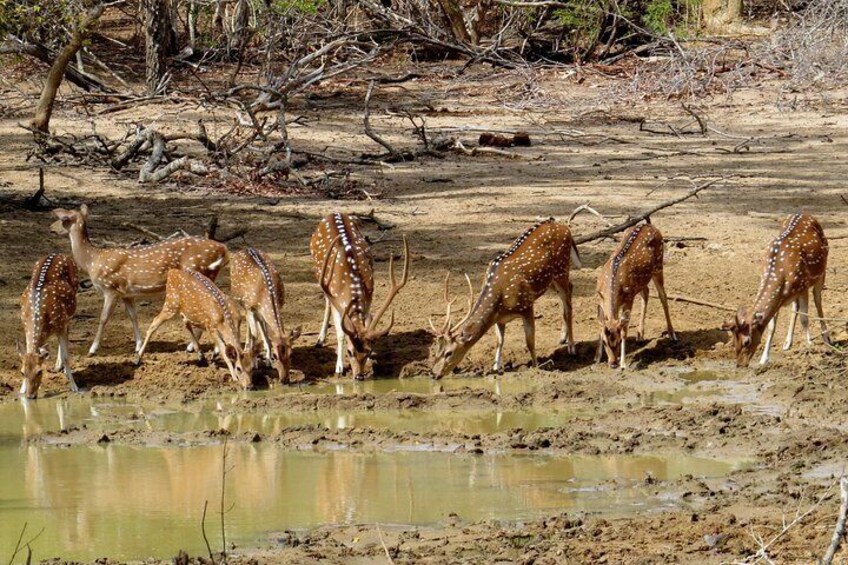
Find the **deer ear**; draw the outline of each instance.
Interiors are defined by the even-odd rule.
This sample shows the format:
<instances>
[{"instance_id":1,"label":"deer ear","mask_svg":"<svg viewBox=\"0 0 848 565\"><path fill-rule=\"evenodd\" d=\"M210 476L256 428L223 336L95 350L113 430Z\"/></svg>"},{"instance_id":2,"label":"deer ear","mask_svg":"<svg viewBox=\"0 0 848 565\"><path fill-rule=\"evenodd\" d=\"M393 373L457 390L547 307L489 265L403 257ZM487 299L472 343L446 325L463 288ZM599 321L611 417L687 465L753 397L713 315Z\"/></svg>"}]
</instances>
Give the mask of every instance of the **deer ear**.
<instances>
[{"instance_id":1,"label":"deer ear","mask_svg":"<svg viewBox=\"0 0 848 565\"><path fill-rule=\"evenodd\" d=\"M752 325L756 325L760 326L763 325L764 321L764 317L763 313L760 312L756 312L753 316L752 321Z\"/></svg>"},{"instance_id":2,"label":"deer ear","mask_svg":"<svg viewBox=\"0 0 848 565\"><path fill-rule=\"evenodd\" d=\"M58 208L53 210L53 214L60 220L65 221L72 219L72 213L66 209Z\"/></svg>"},{"instance_id":3,"label":"deer ear","mask_svg":"<svg viewBox=\"0 0 848 565\"><path fill-rule=\"evenodd\" d=\"M83 217L83 219L87 219L89 212L89 207L84 202L80 207L80 212Z\"/></svg>"},{"instance_id":4,"label":"deer ear","mask_svg":"<svg viewBox=\"0 0 848 565\"><path fill-rule=\"evenodd\" d=\"M38 351L39 356L41 360L45 360L49 356L49 352L47 348L45 347L41 347Z\"/></svg>"},{"instance_id":5,"label":"deer ear","mask_svg":"<svg viewBox=\"0 0 848 565\"><path fill-rule=\"evenodd\" d=\"M605 321L604 314L602 307L598 304L597 311L598 320L603 323Z\"/></svg>"},{"instance_id":6,"label":"deer ear","mask_svg":"<svg viewBox=\"0 0 848 565\"><path fill-rule=\"evenodd\" d=\"M736 318L732 318L725 321L722 325L720 330L727 331L731 331L737 330L738 326Z\"/></svg>"},{"instance_id":7,"label":"deer ear","mask_svg":"<svg viewBox=\"0 0 848 565\"><path fill-rule=\"evenodd\" d=\"M289 332L289 340L292 342L299 338L301 336L302 332L302 326L299 326L293 330Z\"/></svg>"}]
</instances>

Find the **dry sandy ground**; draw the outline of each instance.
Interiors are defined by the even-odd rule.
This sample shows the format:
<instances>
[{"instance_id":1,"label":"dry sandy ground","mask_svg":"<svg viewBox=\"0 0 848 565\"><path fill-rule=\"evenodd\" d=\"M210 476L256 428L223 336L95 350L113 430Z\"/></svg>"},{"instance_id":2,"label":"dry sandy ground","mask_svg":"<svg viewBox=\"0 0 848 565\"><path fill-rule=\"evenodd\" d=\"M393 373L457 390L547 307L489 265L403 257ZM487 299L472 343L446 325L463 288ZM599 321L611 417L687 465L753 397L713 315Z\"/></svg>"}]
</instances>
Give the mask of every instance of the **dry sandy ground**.
<instances>
[{"instance_id":1,"label":"dry sandy ground","mask_svg":"<svg viewBox=\"0 0 848 565\"><path fill-rule=\"evenodd\" d=\"M680 449L702 456L738 456L754 461L753 468L710 483L688 479L656 487L679 489L697 502L699 509L610 520L558 516L519 525L449 523L431 530L384 531L385 550L373 527L324 528L293 541L290 546L249 556L263 562L372 562L384 560L386 550L396 562L719 562L741 559L758 551L752 530L767 541L780 531L782 520L808 508L825 492L848 454L843 438L848 395L844 382L848 273L848 237L842 200L848 117L843 91L796 97L793 107L776 103L781 84L772 84L699 103L713 130L707 135L658 135L640 131L639 119L683 125L688 116L676 103L625 100L614 95L619 85L590 74L581 83L558 73L540 77L530 98L522 98L525 78L508 74L413 82L381 89L375 99L374 126L398 146L411 146L415 137L395 110L408 108L425 115L428 128L482 128L531 131L534 147L516 149L522 158L452 156L355 171L353 178L370 193L383 195L372 202L287 196L239 197L197 189L150 188L102 170L47 167L48 196L62 207L90 203L93 239L125 244L139 238L126 221L167 235L181 228L200 234L211 213L220 213L225 229L243 225L251 230L231 247L250 245L266 250L281 268L286 284L285 323L307 331L295 352L293 365L307 380L325 378L334 366L331 348L313 349L323 304L311 271L307 241L318 219L331 211L369 212L397 226L375 247L378 264L377 302L386 290L386 259L406 233L412 251L411 281L397 298L395 331L378 346L377 378L425 373L429 344L427 317L442 315L441 285L446 269L479 281L488 261L539 216L566 219L576 206L588 202L612 221L683 193L699 177L729 177L699 197L655 215L652 222L667 236L666 283L668 291L735 307L750 300L757 286L763 252L785 215L801 210L816 214L831 239L825 309L840 345L833 349L799 340L793 352L774 351L773 362L766 370L735 370L721 325L725 311L672 302L672 314L681 344L660 337L664 325L658 302L650 302L646 343L632 344L634 368L624 373L592 365L596 324L595 278L615 242L607 240L581 246L584 267L573 273L577 356L571 357L558 345L559 301L550 293L538 304L537 345L544 368L528 369L520 324L508 327L506 353L510 377L539 383L533 392L496 396L471 390L422 395L396 393L338 398L298 393L242 405L243 411L262 411L270 401L278 408L307 411L333 402L351 408L597 407L595 415L577 417L568 427L474 437L442 433L416 434L377 430L347 432L301 429L263 439L287 448L335 443L354 449L380 449L401 443L454 444L473 450L549 450L567 453L653 453ZM94 332L101 298L92 289L82 294L71 336L77 380L90 393L184 402L234 389L219 367L197 368L185 351L179 323L162 328L143 367L132 366L129 323L120 311L111 321L100 356L83 357ZM35 260L52 250L69 250L68 240L49 234L50 212L27 212L4 200L0 205L0 240L4 241L0 285L0 401L12 401L17 384L15 340L19 336L18 301ZM369 152L377 148L361 133L362 82L325 87L327 96L290 109L308 122L289 131L296 147ZM759 410L733 399L702 399L681 405L646 405L638 400L648 392L678 388L675 371L704 367L724 372L754 391ZM810 562L825 551L839 500L832 495L801 523L768 548L769 557L784 562ZM13 114L0 122L0 184L3 196L18 200L33 191L37 176L34 164L25 160L30 139ZM201 113L188 101L110 114L98 124L98 131L117 134L140 116L156 116L163 130L189 128ZM495 340L490 334L473 349L456 378L472 378L491 365ZM60 131L85 132L87 122L68 108L61 108L53 126ZM582 214L571 223L576 236L604 227L605 220ZM115 434L112 441L154 443L162 438ZM63 377L53 374L44 385L48 393L65 390ZM141 308L143 324L149 323L160 303L156 301ZM72 443L98 440L82 432L64 440ZM477 133L456 133L471 146ZM459 276L453 276L453 291L463 293Z\"/></svg>"}]
</instances>

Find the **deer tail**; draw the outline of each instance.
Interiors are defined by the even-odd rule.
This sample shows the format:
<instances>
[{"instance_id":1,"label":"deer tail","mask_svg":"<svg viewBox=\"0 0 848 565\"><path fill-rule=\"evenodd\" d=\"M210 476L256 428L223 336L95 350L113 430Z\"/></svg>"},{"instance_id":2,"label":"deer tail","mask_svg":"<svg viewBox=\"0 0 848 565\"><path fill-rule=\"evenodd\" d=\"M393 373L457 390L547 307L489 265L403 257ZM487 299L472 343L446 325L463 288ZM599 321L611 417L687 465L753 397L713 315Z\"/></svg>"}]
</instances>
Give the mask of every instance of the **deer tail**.
<instances>
[{"instance_id":1,"label":"deer tail","mask_svg":"<svg viewBox=\"0 0 848 565\"><path fill-rule=\"evenodd\" d=\"M578 269L582 267L582 264L576 244L572 238L570 252L571 258L572 268Z\"/></svg>"}]
</instances>

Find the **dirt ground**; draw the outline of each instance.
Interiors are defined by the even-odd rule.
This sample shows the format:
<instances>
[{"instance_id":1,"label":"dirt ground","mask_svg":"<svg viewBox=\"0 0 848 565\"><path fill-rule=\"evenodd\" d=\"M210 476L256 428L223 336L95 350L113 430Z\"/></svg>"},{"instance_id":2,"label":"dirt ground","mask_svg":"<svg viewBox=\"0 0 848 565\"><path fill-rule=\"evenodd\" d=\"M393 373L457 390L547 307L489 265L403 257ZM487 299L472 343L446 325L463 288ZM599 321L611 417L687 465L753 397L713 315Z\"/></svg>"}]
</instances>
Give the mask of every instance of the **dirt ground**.
<instances>
[{"instance_id":1,"label":"dirt ground","mask_svg":"<svg viewBox=\"0 0 848 565\"><path fill-rule=\"evenodd\" d=\"M775 350L769 367L736 370L722 325L726 311L672 301L671 308L679 345L660 335L665 328L658 301L650 301L646 342L631 344L632 367L623 372L592 364L597 330L595 280L615 241L604 240L580 246L583 268L572 272L577 354L571 357L559 344L559 302L552 292L538 301L537 344L542 368L529 368L520 324L507 327L506 377L538 384L530 391L498 395L469 388L435 393L338 396L302 392L242 401L240 411L402 408L582 409L566 427L492 434L416 433L374 429L331 431L317 427L292 429L264 439L285 448L321 449L322 444L376 450L407 444L481 452L542 450L584 454L686 452L705 457L744 457L753 465L721 480L684 479L655 487L677 490L699 508L611 519L558 515L519 524L465 523L460 516L432 528L325 527L303 535L287 534L287 543L238 558L273 563L332 562L468 562L725 562L746 559L780 533L782 526L826 497L808 516L768 546L767 555L778 562L809 562L825 553L840 499L834 484L848 455L844 437L848 407L843 349L848 340L848 235L842 199L848 140L848 102L843 91L787 95L778 81L697 104L711 129L704 135L675 135L669 127L690 121L679 103L622 96L623 85L607 76L550 72L536 77L529 96L524 75L483 73L385 86L374 97L374 126L395 144L411 146L415 137L397 111L407 108L423 115L432 133L449 131L472 146L478 129L530 131L533 147L511 149L519 158L454 155L355 171L351 178L374 200L334 200L286 193L236 196L193 186L149 187L106 171L61 166L45 168L47 195L57 206L91 205L90 229L94 241L125 245L141 237L128 223L167 235L179 229L201 234L211 214L220 214L223 230L248 226L247 236L231 243L232 249L250 245L267 251L282 271L286 286L285 323L305 330L292 359L299 380L327 379L334 365L333 347L314 348L324 304L311 270L307 241L319 218L333 211L375 214L396 227L383 233L367 222L363 228L376 242L378 304L387 289L387 258L407 235L412 255L410 282L397 298L395 330L378 345L375 378L426 378L430 339L426 319L443 315L442 282L447 269L454 273L452 288L465 303L460 273L467 272L478 287L487 262L539 216L566 219L577 206L588 202L605 217L582 214L570 223L577 237L680 194L703 178L727 177L697 198L656 214L652 221L666 236L665 275L668 292L734 307L752 301L766 246L787 214L804 210L818 217L831 241L824 305L837 345L831 348L817 340L808 347L799 333L792 351ZM84 393L186 403L236 389L220 366L195 367L177 323L162 328L141 368L133 366L130 323L122 312L115 313L99 355L86 358L102 300L95 290L82 292L71 335L73 368ZM26 159L32 136L17 125L26 115L6 111L0 122L0 238L4 242L0 286L0 402L15 402L19 380L15 342L20 339L19 298L35 261L52 250L69 251L68 239L50 234L51 212L26 212L16 204L37 187L37 165ZM359 152L377 149L362 133L363 80L324 85L321 96L299 102L289 110L307 123L289 128L294 145L307 149L340 148ZM678 372L693 369L717 370L752 391L755 401L706 397L680 404L645 404L643 395L679 388ZM188 101L164 106L136 107L97 118L98 132L120 134L133 120L154 115L163 131L189 128L204 112ZM477 379L492 365L495 341L493 332L474 348L453 379ZM63 105L52 123L55 130L82 133L89 129L85 116ZM113 432L111 441L148 444L168 440L155 432ZM103 435L78 430L60 438L65 443L96 442ZM66 393L63 375L46 378L45 393ZM140 308L144 327L162 302L154 300ZM181 434L181 441L208 441L209 434ZM639 131L642 121L671 135ZM784 314L777 327L780 336L788 317ZM250 433L232 439L255 441Z\"/></svg>"}]
</instances>

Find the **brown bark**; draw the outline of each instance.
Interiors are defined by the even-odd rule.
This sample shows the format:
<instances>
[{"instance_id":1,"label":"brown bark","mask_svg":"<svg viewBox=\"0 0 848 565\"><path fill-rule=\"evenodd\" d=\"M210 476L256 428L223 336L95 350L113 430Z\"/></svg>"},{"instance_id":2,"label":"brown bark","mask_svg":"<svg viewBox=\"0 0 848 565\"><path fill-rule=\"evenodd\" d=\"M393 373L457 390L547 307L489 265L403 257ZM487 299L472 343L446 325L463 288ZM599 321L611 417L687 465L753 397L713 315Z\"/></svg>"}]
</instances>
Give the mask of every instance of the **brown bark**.
<instances>
[{"instance_id":1,"label":"brown bark","mask_svg":"<svg viewBox=\"0 0 848 565\"><path fill-rule=\"evenodd\" d=\"M82 47L85 39L102 14L104 5L97 5L84 14L78 25L73 31L69 43L62 49L53 62L48 74L35 111L35 115L31 123L31 127L36 130L47 133L49 128L49 123L52 113L57 92L70 62Z\"/></svg>"},{"instance_id":2,"label":"brown bark","mask_svg":"<svg viewBox=\"0 0 848 565\"><path fill-rule=\"evenodd\" d=\"M146 84L150 93L155 94L166 72L166 57L173 54L176 48L176 40L173 22L173 13L169 0L143 0L143 9L145 21L145 42Z\"/></svg>"},{"instance_id":3,"label":"brown bark","mask_svg":"<svg viewBox=\"0 0 848 565\"><path fill-rule=\"evenodd\" d=\"M466 44L474 44L469 32L461 9L456 0L436 0L439 6L450 24L452 34L458 42Z\"/></svg>"}]
</instances>

